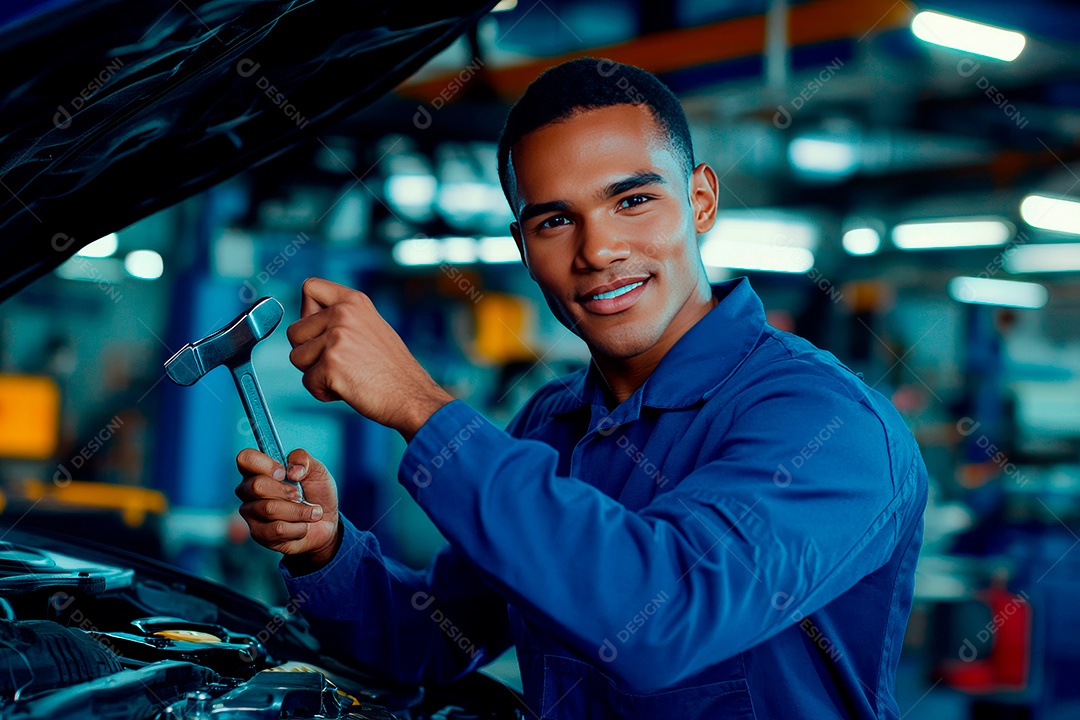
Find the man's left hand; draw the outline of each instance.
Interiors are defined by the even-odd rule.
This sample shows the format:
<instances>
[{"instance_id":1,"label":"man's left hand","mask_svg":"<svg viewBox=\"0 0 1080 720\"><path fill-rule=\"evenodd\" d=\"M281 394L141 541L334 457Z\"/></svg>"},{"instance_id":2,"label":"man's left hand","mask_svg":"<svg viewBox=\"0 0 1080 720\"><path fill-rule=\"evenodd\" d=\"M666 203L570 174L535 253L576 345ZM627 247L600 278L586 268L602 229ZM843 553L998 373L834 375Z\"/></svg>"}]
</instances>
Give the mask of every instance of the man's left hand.
<instances>
[{"instance_id":1,"label":"man's left hand","mask_svg":"<svg viewBox=\"0 0 1080 720\"><path fill-rule=\"evenodd\" d=\"M302 288L301 319L288 326L287 335L293 348L289 359L303 374L303 385L317 399L324 402L342 399L355 410L369 419L399 431L407 442L434 412L453 399L430 376L411 354L400 337L379 314L368 296L363 293L321 278L308 278Z\"/></svg>"}]
</instances>

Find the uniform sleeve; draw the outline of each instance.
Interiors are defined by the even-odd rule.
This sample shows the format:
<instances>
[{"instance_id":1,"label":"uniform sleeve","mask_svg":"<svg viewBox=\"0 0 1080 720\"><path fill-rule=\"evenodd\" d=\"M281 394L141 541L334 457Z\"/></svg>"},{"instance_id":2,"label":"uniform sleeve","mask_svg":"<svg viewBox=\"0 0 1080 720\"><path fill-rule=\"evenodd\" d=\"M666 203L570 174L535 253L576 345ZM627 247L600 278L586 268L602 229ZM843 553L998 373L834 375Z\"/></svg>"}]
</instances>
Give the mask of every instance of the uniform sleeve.
<instances>
[{"instance_id":1,"label":"uniform sleeve","mask_svg":"<svg viewBox=\"0 0 1080 720\"><path fill-rule=\"evenodd\" d=\"M308 621L324 649L363 665L369 672L405 683L448 682L494 659L511 644L505 600L488 586L469 562L449 545L444 546L425 570L415 570L382 554L375 534L359 530L343 516L344 535L341 547L331 562L311 574L294 577L280 564L290 598Z\"/></svg>"},{"instance_id":2,"label":"uniform sleeve","mask_svg":"<svg viewBox=\"0 0 1080 720\"><path fill-rule=\"evenodd\" d=\"M495 659L512 644L505 599L492 588L469 560L447 543L425 570L416 570L382 554L375 534L359 530L343 516L344 535L341 547L330 563L309 575L293 576L282 562L279 566L291 600L306 618L325 649L367 667L370 672L406 683L451 681ZM524 418L525 409L508 424L507 433L516 434Z\"/></svg>"},{"instance_id":3,"label":"uniform sleeve","mask_svg":"<svg viewBox=\"0 0 1080 720\"><path fill-rule=\"evenodd\" d=\"M751 401L734 410L737 420L708 451L709 460L639 512L633 512L585 482L556 474L557 451L540 442L513 438L494 427L465 403L457 400L438 410L412 439L399 467L399 478L453 545L473 561L513 604L585 658L596 658L614 678L640 693L662 690L762 641L793 623L795 610L809 615L885 563L895 546L898 521L914 496L914 474L892 472L893 446L877 413L837 384L818 377L802 383L789 377L757 384Z\"/></svg>"}]
</instances>

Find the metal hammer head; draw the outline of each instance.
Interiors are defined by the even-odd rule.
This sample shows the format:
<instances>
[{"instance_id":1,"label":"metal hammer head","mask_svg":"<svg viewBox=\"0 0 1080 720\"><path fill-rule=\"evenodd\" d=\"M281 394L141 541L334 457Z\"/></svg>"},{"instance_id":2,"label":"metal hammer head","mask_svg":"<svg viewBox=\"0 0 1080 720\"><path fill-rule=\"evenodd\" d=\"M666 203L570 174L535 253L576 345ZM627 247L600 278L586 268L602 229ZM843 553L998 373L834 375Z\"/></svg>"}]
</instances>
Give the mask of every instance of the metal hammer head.
<instances>
[{"instance_id":1,"label":"metal hammer head","mask_svg":"<svg viewBox=\"0 0 1080 720\"><path fill-rule=\"evenodd\" d=\"M165 363L165 372L173 382L185 386L192 385L208 372L220 365L231 367L249 360L254 346L273 332L283 317L283 306L273 297L263 297L225 327L194 343L187 344Z\"/></svg>"}]
</instances>

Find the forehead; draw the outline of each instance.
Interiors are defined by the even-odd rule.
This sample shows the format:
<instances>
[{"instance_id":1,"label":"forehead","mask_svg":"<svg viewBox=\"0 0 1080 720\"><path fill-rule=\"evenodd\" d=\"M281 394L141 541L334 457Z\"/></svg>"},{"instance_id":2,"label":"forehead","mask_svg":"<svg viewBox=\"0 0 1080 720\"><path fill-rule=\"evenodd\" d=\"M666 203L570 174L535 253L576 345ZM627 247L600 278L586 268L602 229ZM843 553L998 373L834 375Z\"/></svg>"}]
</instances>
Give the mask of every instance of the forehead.
<instances>
[{"instance_id":1,"label":"forehead","mask_svg":"<svg viewBox=\"0 0 1080 720\"><path fill-rule=\"evenodd\" d=\"M592 193L613 181L643 170L658 172L673 181L677 176L679 166L665 134L646 105L623 104L579 112L568 119L543 126L527 134L512 147L510 154L511 168L516 181L518 203L571 199L580 193Z\"/></svg>"}]
</instances>

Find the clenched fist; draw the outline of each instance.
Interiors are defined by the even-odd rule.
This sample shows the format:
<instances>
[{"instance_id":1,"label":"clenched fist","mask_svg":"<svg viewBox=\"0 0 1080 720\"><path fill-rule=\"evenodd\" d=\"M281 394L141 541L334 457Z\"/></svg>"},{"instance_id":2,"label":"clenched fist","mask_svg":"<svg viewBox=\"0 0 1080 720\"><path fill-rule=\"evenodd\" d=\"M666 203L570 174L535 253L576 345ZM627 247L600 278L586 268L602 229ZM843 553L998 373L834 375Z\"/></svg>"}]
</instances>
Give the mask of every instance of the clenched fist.
<instances>
[{"instance_id":1,"label":"clenched fist","mask_svg":"<svg viewBox=\"0 0 1080 720\"><path fill-rule=\"evenodd\" d=\"M235 492L242 503L238 511L248 524L252 538L261 545L286 556L286 564L295 575L310 572L328 563L336 553L341 537L336 483L324 465L301 448L288 455L288 469L284 468L265 454L250 448L241 451L236 458L237 467L243 478ZM282 481L284 477L301 483L307 502L300 504L297 491L293 486Z\"/></svg>"},{"instance_id":2,"label":"clenched fist","mask_svg":"<svg viewBox=\"0 0 1080 720\"><path fill-rule=\"evenodd\" d=\"M293 348L289 359L303 374L303 385L317 399L325 402L341 399L367 418L399 431L408 441L430 416L453 398L440 388L411 354L399 336L379 314L366 294L321 278L310 278L303 283L300 319L289 326L287 336Z\"/></svg>"}]
</instances>

